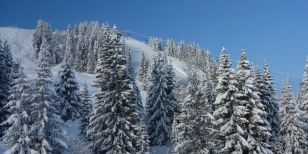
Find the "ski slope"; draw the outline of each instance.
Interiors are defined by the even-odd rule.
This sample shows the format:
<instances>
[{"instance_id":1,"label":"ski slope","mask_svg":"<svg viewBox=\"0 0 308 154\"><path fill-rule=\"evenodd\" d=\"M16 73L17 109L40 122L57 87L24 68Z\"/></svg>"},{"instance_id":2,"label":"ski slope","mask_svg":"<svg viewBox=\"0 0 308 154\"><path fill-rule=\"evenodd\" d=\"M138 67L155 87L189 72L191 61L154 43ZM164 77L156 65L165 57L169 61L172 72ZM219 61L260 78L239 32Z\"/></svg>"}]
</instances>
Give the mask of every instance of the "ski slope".
<instances>
[{"instance_id":1,"label":"ski slope","mask_svg":"<svg viewBox=\"0 0 308 154\"><path fill-rule=\"evenodd\" d=\"M11 48L12 55L14 60L21 59L21 64L24 68L25 73L29 79L36 79L37 61L34 57L32 46L32 42L33 30L29 30L25 29L10 27L0 27L0 39L4 41L7 40ZM132 64L135 72L137 72L142 53L143 51L147 59L148 57L151 62L156 53L154 50L145 43L132 38L127 38L126 42L128 47L132 50ZM94 96L97 90L93 85L93 82L96 76L92 74L75 72L76 79L81 89L84 82L88 84L89 93L93 101L94 100ZM189 65L182 61L182 62L175 58L169 57L169 58L173 65L176 76L176 80L186 80L187 76L187 72L189 69ZM68 122L68 126L64 128L66 130L65 134L69 140L67 141L74 145L78 140L78 132L79 134L78 125L78 121L74 122ZM153 147L152 150L153 153L158 153L160 154L167 153L168 149L167 147ZM56 80L60 68L60 64L51 68L54 80ZM143 97L143 102L145 102L146 92L140 88L142 97ZM6 146L2 145L0 149L0 153L2 153ZM137 80L138 85L142 85L138 82Z\"/></svg>"}]
</instances>

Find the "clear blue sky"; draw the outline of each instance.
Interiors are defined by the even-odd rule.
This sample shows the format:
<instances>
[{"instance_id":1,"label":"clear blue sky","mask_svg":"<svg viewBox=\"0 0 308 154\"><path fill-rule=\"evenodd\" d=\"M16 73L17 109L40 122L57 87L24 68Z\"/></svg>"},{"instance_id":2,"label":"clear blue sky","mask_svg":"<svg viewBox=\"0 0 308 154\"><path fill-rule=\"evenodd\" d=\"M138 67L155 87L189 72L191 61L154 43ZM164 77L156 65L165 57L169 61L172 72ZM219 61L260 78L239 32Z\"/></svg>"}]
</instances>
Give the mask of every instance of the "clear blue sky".
<instances>
[{"instance_id":1,"label":"clear blue sky","mask_svg":"<svg viewBox=\"0 0 308 154\"><path fill-rule=\"evenodd\" d=\"M210 50L214 55L218 55L222 46L226 47L234 61L238 58L242 48L247 50L248 58L256 64L261 65L266 58L275 73L276 81L280 83L281 80L288 75L292 76L294 80L298 80L302 75L306 57L308 54L308 1L300 0L233 0L126 0L39 0L0 0L0 26L14 26L34 29L37 19L43 19L51 23L53 29L65 29L68 24L74 24L83 21L95 21L106 22L117 25L121 29L125 29L151 36L157 36L165 39L171 37L176 40L184 40L187 42L196 42L201 46Z\"/></svg>"}]
</instances>

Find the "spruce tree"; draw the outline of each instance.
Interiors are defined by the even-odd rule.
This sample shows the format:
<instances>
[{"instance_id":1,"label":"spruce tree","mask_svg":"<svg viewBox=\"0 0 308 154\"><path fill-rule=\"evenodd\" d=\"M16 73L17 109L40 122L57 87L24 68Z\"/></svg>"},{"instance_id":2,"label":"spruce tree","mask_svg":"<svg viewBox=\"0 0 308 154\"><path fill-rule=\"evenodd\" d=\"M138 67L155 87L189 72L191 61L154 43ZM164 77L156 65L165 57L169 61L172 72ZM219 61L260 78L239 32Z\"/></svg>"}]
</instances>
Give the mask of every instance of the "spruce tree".
<instances>
[{"instance_id":1,"label":"spruce tree","mask_svg":"<svg viewBox=\"0 0 308 154\"><path fill-rule=\"evenodd\" d=\"M81 119L80 134L83 138L87 139L87 132L90 119L90 115L93 109L91 100L89 95L87 83L84 83L83 89L81 94L82 102L82 112Z\"/></svg>"},{"instance_id":2,"label":"spruce tree","mask_svg":"<svg viewBox=\"0 0 308 154\"><path fill-rule=\"evenodd\" d=\"M36 58L38 58L39 53L41 50L40 48L43 42L43 40L46 40L50 45L52 38L52 31L49 24L47 22L40 20L37 22L37 26L33 34L33 44L32 44L34 52Z\"/></svg>"},{"instance_id":3,"label":"spruce tree","mask_svg":"<svg viewBox=\"0 0 308 154\"><path fill-rule=\"evenodd\" d=\"M30 131L34 145L33 149L34 149L40 153L44 154L49 153L60 153L64 150L67 149L66 145L62 140L63 138L61 125L64 125L60 118L56 113L56 104L55 100L56 96L52 87L52 81L50 67L50 62L49 57L50 59L49 45L45 39L40 48L41 50L39 54L37 77L34 82L35 86L33 93L33 97L31 100L31 114L30 112L32 123Z\"/></svg>"},{"instance_id":4,"label":"spruce tree","mask_svg":"<svg viewBox=\"0 0 308 154\"><path fill-rule=\"evenodd\" d=\"M60 99L59 102L59 110L61 117L64 121L70 120L74 120L80 116L82 108L81 100L80 98L78 84L76 80L75 75L73 71L69 62L69 58L67 55L62 62L60 70L58 74L58 79L56 85L55 83L55 88L56 92Z\"/></svg>"},{"instance_id":5,"label":"spruce tree","mask_svg":"<svg viewBox=\"0 0 308 154\"><path fill-rule=\"evenodd\" d=\"M154 61L151 72L150 71L150 76L149 80L150 84L148 88L148 92L146 100L146 110L145 119L147 123L148 131L151 145L166 145L170 143L171 135L171 130L174 113L176 110L176 106L173 100L169 99L171 97L167 95L168 88L166 74L164 67L164 61L163 57L159 55Z\"/></svg>"},{"instance_id":6,"label":"spruce tree","mask_svg":"<svg viewBox=\"0 0 308 154\"><path fill-rule=\"evenodd\" d=\"M280 102L281 108L280 112L281 120L281 127L280 132L282 136L283 145L283 149L284 153L293 154L303 154L305 153L305 149L303 148L307 147L307 143L305 140L304 132L302 128L304 126L303 125L299 118L299 114L298 112L297 105L295 102L294 97L292 93L292 89L290 81L288 80L285 84L282 90L281 103Z\"/></svg>"},{"instance_id":7,"label":"spruce tree","mask_svg":"<svg viewBox=\"0 0 308 154\"><path fill-rule=\"evenodd\" d=\"M98 50L98 45L97 41L95 41L93 47L93 49L88 52L88 57L87 55L88 60L87 67L87 72L92 73L96 72L95 71L96 63L97 63L96 59L95 54Z\"/></svg>"},{"instance_id":8,"label":"spruce tree","mask_svg":"<svg viewBox=\"0 0 308 154\"><path fill-rule=\"evenodd\" d=\"M264 78L262 72L257 68L254 73L255 82L255 86L254 90L251 86L251 90L258 96L253 96L254 98L254 102L251 113L249 128L249 132L248 139L247 139L250 145L250 149L251 153L267 154L271 154L273 153L270 149L270 144L269 139L271 136L271 131L270 133L271 128L269 122L268 124L267 118L268 114L266 109L267 105L265 101L265 90L266 86Z\"/></svg>"},{"instance_id":9,"label":"spruce tree","mask_svg":"<svg viewBox=\"0 0 308 154\"><path fill-rule=\"evenodd\" d=\"M73 67L75 58L76 52L76 48L75 39L74 32L70 25L69 25L66 32L66 42L65 55L69 55L69 62Z\"/></svg>"},{"instance_id":10,"label":"spruce tree","mask_svg":"<svg viewBox=\"0 0 308 154\"><path fill-rule=\"evenodd\" d=\"M148 80L147 82L148 77L149 67L149 60L145 58L145 55L143 51L139 66L139 72L138 79L142 82L143 86L143 88L145 91L148 85Z\"/></svg>"},{"instance_id":11,"label":"spruce tree","mask_svg":"<svg viewBox=\"0 0 308 154\"><path fill-rule=\"evenodd\" d=\"M238 80L236 80L235 75L231 68L231 64L229 56L223 48L220 57L220 63L218 71L218 84L216 88L217 92L217 96L214 105L214 116L216 120L218 133L217 138L216 144L218 153L224 153L228 154L230 153L235 154L239 154L243 153L248 152L249 145L246 139L246 134L247 134L241 126L239 121L237 121L238 114L236 109L237 105L235 102L236 94L238 91Z\"/></svg>"},{"instance_id":12,"label":"spruce tree","mask_svg":"<svg viewBox=\"0 0 308 154\"><path fill-rule=\"evenodd\" d=\"M9 154L16 154L39 153L33 149L33 144L29 132L31 124L29 112L31 103L31 95L29 91L30 89L30 85L27 80L25 75L22 70L22 68L19 64L14 72L15 77L11 84L14 85L11 90L11 94L9 98L9 103L4 107L9 109L11 114L8 119L0 125L7 125L11 126L6 130L5 129L5 134L2 138L3 141L11 147L4 153Z\"/></svg>"},{"instance_id":13,"label":"spruce tree","mask_svg":"<svg viewBox=\"0 0 308 154\"><path fill-rule=\"evenodd\" d=\"M301 82L300 96L299 101L300 101L300 105L301 111L302 109L304 113L303 116L304 120L307 124L308 127L308 58L307 56L306 64L305 66L303 78ZM307 130L308 132L308 129Z\"/></svg>"},{"instance_id":14,"label":"spruce tree","mask_svg":"<svg viewBox=\"0 0 308 154\"><path fill-rule=\"evenodd\" d=\"M261 97L262 104L265 105L265 110L267 114L267 118L266 118L270 126L271 130L271 136L269 140L270 144L271 146L272 144L272 151L280 151L281 149L279 129L280 131L280 126L279 107L278 102L276 96L276 92L274 87L273 78L268 64L265 64L263 70L264 87L260 87L260 89L258 90L261 94L260 99Z\"/></svg>"},{"instance_id":15,"label":"spruce tree","mask_svg":"<svg viewBox=\"0 0 308 154\"><path fill-rule=\"evenodd\" d=\"M8 112L4 107L8 102L8 98L10 94L11 81L12 77L11 73L12 71L12 58L9 45L8 44L6 40L3 44L1 40L0 41L0 123L1 123L7 119L9 113ZM0 136L4 135L3 134L3 132L6 127L4 126L0 128Z\"/></svg>"},{"instance_id":16,"label":"spruce tree","mask_svg":"<svg viewBox=\"0 0 308 154\"><path fill-rule=\"evenodd\" d=\"M189 83L187 89L187 95L182 104L181 112L179 116L177 117L178 123L175 127L175 132L177 132L175 138L175 145L174 152L179 154L194 153L196 154L201 153L212 153L214 149L213 150L214 144L214 135L216 132L214 128L214 118L209 111L209 107L208 102L205 102L202 95L204 95L199 88L200 82L198 78L195 70L193 70L189 77Z\"/></svg>"},{"instance_id":17,"label":"spruce tree","mask_svg":"<svg viewBox=\"0 0 308 154\"><path fill-rule=\"evenodd\" d=\"M96 101L95 101L93 114L90 119L89 132L93 140L94 153L138 153L140 149L137 144L140 138L138 137L140 118L137 109L136 99L135 97L132 80L126 66L127 62L126 55L123 50L122 35L114 28L110 33L106 32L102 37L106 37L100 43L101 47L99 61L97 65L97 73L95 82L95 86L99 88L99 93L96 94Z\"/></svg>"}]
</instances>

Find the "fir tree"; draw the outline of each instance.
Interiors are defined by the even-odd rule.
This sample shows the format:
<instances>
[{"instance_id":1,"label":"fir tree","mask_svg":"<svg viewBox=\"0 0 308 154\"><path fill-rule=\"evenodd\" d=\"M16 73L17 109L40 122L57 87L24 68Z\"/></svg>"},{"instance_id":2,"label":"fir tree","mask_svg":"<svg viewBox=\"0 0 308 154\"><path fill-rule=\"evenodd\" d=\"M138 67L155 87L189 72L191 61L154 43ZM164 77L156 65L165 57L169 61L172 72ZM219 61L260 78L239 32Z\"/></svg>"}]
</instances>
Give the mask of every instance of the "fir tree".
<instances>
[{"instance_id":1,"label":"fir tree","mask_svg":"<svg viewBox=\"0 0 308 154\"><path fill-rule=\"evenodd\" d=\"M307 59L306 64L305 66L303 78L301 82L300 96L299 101L300 101L300 105L301 111L302 109L304 113L303 116L304 120L307 124L308 126L308 56Z\"/></svg>"},{"instance_id":2,"label":"fir tree","mask_svg":"<svg viewBox=\"0 0 308 154\"><path fill-rule=\"evenodd\" d=\"M1 123L7 119L9 112L3 107L7 104L9 95L10 95L10 90L12 75L11 77L12 67L12 58L9 45L8 44L6 40L3 44L1 40L0 41L0 123ZM0 136L2 136L5 128L5 126L4 126L0 128Z\"/></svg>"},{"instance_id":3,"label":"fir tree","mask_svg":"<svg viewBox=\"0 0 308 154\"><path fill-rule=\"evenodd\" d=\"M5 132L5 134L2 138L3 141L11 147L4 153L9 154L16 154L39 153L33 149L33 144L31 141L31 137L29 131L31 125L29 113L31 96L29 91L30 85L27 80L25 75L22 70L21 66L18 65L14 73L15 78L12 82L13 88L12 86L11 94L9 98L9 103L5 107L9 110L11 114L9 118L4 122L0 125L11 125Z\"/></svg>"},{"instance_id":4,"label":"fir tree","mask_svg":"<svg viewBox=\"0 0 308 154\"><path fill-rule=\"evenodd\" d=\"M49 153L60 153L64 150L67 149L66 144L62 141L63 137L62 132L60 125L64 125L58 115L56 115L56 111L55 107L57 102L54 102L56 96L52 88L52 84L50 66L50 53L48 49L48 43L44 39L40 48L41 50L39 56L39 68L37 72L37 77L35 81L35 87L33 93L33 97L31 100L31 114L30 112L32 123L30 131L34 145L33 149L34 149L40 153L44 154Z\"/></svg>"},{"instance_id":5,"label":"fir tree","mask_svg":"<svg viewBox=\"0 0 308 154\"><path fill-rule=\"evenodd\" d=\"M270 126L271 130L271 136L269 140L270 144L271 146L272 144L272 151L279 151L281 150L280 137L279 133L280 127L279 107L279 106L277 102L276 94L273 81L273 78L269 67L268 64L264 64L263 75L263 82L264 86L259 88L258 92L259 91L262 104L264 105L267 116L266 118Z\"/></svg>"},{"instance_id":6,"label":"fir tree","mask_svg":"<svg viewBox=\"0 0 308 154\"><path fill-rule=\"evenodd\" d=\"M110 32L103 34L104 39L100 44L101 47L99 61L97 65L97 73L95 82L95 86L101 90L96 95L96 100L94 106L95 109L90 119L89 130L88 131L93 139L93 146L96 153L139 153L138 140L140 139L138 136L140 118L136 106L137 106L134 92L132 79L129 74L126 66L127 62L126 56L123 50L122 35L115 29Z\"/></svg>"},{"instance_id":7,"label":"fir tree","mask_svg":"<svg viewBox=\"0 0 308 154\"><path fill-rule=\"evenodd\" d=\"M82 97L82 113L81 118L80 135L86 139L87 137L87 133L86 133L88 128L87 128L89 124L90 116L91 113L93 109L91 100L89 95L88 88L87 84L85 82L84 84L81 97Z\"/></svg>"},{"instance_id":8,"label":"fir tree","mask_svg":"<svg viewBox=\"0 0 308 154\"><path fill-rule=\"evenodd\" d=\"M151 145L165 145L170 143L171 135L171 130L174 113L176 110L176 106L174 103L174 101L169 99L170 97L167 93L168 90L166 74L164 67L164 63L163 57L159 56L155 59L150 75L148 93L146 100L146 113L145 117L147 124L150 141Z\"/></svg>"},{"instance_id":9,"label":"fir tree","mask_svg":"<svg viewBox=\"0 0 308 154\"><path fill-rule=\"evenodd\" d=\"M86 38L86 24L84 23L79 26L79 32L78 39L76 47L75 65L76 70L79 72L85 72L87 67L87 63L88 47L88 42Z\"/></svg>"},{"instance_id":10,"label":"fir tree","mask_svg":"<svg viewBox=\"0 0 308 154\"><path fill-rule=\"evenodd\" d=\"M41 50L40 48L43 42L43 40L46 40L50 45L52 38L52 31L49 24L47 22L40 20L37 22L37 26L34 32L33 37L33 46L35 57L38 58L39 53Z\"/></svg>"},{"instance_id":11,"label":"fir tree","mask_svg":"<svg viewBox=\"0 0 308 154\"><path fill-rule=\"evenodd\" d=\"M247 139L250 145L250 153L268 154L272 154L273 153L270 149L269 139L271 136L271 131L270 133L271 128L270 125L267 120L268 112L267 114L266 107L267 107L264 100L265 92L264 92L266 84L262 73L259 69L256 69L254 73L255 83L255 88L251 87L250 86L251 90L255 92L256 96L251 95L254 99L254 102L251 113L249 131L248 139Z\"/></svg>"},{"instance_id":12,"label":"fir tree","mask_svg":"<svg viewBox=\"0 0 308 154\"><path fill-rule=\"evenodd\" d=\"M61 65L61 68L58 74L58 80L56 84L55 83L55 88L56 92L60 99L59 102L59 111L61 115L61 118L65 121L70 120L74 120L80 116L81 110L82 109L81 104L81 100L79 94L79 90L75 75L68 60L69 60L69 56L66 56L63 61Z\"/></svg>"},{"instance_id":13,"label":"fir tree","mask_svg":"<svg viewBox=\"0 0 308 154\"><path fill-rule=\"evenodd\" d=\"M280 132L282 136L283 144L283 149L284 153L293 154L303 154L305 153L304 148L307 147L307 142L305 141L303 128L302 130L303 125L299 118L297 106L295 102L294 97L292 93L292 89L290 81L288 80L284 86L282 90L280 113L282 119L281 120L281 127Z\"/></svg>"},{"instance_id":14,"label":"fir tree","mask_svg":"<svg viewBox=\"0 0 308 154\"><path fill-rule=\"evenodd\" d=\"M218 94L215 101L214 106L214 115L216 119L218 132L218 139L216 145L218 145L217 150L218 153L226 153L239 154L248 152L249 145L246 139L246 134L247 134L241 126L239 120L237 122L239 114L237 109L237 105L241 105L235 103L236 94L238 91L238 85L239 85L237 80L235 80L235 76L231 68L231 64L229 56L223 48L220 58L220 63L218 71L218 84L216 88Z\"/></svg>"},{"instance_id":15,"label":"fir tree","mask_svg":"<svg viewBox=\"0 0 308 154\"><path fill-rule=\"evenodd\" d=\"M72 65L74 65L74 63L76 52L76 48L75 39L74 32L70 25L69 25L67 29L66 42L65 56L66 55L70 56L69 57L69 63Z\"/></svg>"},{"instance_id":16,"label":"fir tree","mask_svg":"<svg viewBox=\"0 0 308 154\"><path fill-rule=\"evenodd\" d=\"M143 51L141 59L139 66L139 73L138 77L139 79L143 84L143 88L145 91L148 85L148 80L147 82L148 77L149 67L149 63L148 59L145 58L145 55Z\"/></svg>"},{"instance_id":17,"label":"fir tree","mask_svg":"<svg viewBox=\"0 0 308 154\"><path fill-rule=\"evenodd\" d=\"M96 63L96 59L95 54L98 50L98 45L97 41L95 41L93 47L93 49L88 52L88 54L87 59L88 57L87 71L90 73L94 73L97 61Z\"/></svg>"},{"instance_id":18,"label":"fir tree","mask_svg":"<svg viewBox=\"0 0 308 154\"><path fill-rule=\"evenodd\" d=\"M204 102L202 94L204 95L199 89L200 82L197 78L196 71L193 70L189 78L189 84L187 88L187 95L182 104L181 114L177 117L178 123L175 127L177 133L176 138L176 145L174 151L180 154L192 153L196 154L203 153L212 153L214 145L214 135L216 132L214 128L214 117L210 114L208 106L208 102Z\"/></svg>"}]
</instances>

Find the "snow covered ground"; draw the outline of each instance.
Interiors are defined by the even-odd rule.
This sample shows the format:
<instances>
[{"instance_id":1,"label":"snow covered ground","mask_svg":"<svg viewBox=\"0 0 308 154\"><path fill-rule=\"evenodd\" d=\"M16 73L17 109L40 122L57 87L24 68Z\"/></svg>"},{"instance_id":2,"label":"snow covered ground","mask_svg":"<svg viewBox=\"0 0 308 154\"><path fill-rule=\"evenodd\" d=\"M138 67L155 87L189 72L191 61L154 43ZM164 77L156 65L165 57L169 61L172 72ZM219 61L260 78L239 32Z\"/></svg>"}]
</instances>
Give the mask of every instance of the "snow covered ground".
<instances>
[{"instance_id":1,"label":"snow covered ground","mask_svg":"<svg viewBox=\"0 0 308 154\"><path fill-rule=\"evenodd\" d=\"M37 64L37 60L34 58L32 48L32 40L33 30L22 29L18 28L6 27L0 27L0 39L4 41L6 39L11 47L12 55L14 60L21 59L21 63L24 68L25 73L29 79L34 79L36 76ZM127 43L128 47L132 50L132 64L136 73L138 71L138 67L141 57L142 52L145 52L145 56L151 60L152 60L155 54L155 51L145 43L132 38L128 38ZM94 95L97 90L93 85L93 80L95 79L95 75L86 73L80 73L76 72L75 75L80 88L85 81L89 86L90 97L94 100ZM169 57L173 65L177 80L185 80L187 77L187 71L190 69L188 64L177 59ZM78 125L78 121L76 122L69 122L67 127L65 127L67 137L71 139L78 140L78 132L79 134ZM152 153L163 154L168 152L168 147L152 147ZM59 65L52 67L52 71L54 79L56 79L60 66ZM146 92L140 89L144 101L145 100ZM0 149L0 153L2 153L6 146L1 145Z\"/></svg>"}]
</instances>

